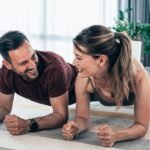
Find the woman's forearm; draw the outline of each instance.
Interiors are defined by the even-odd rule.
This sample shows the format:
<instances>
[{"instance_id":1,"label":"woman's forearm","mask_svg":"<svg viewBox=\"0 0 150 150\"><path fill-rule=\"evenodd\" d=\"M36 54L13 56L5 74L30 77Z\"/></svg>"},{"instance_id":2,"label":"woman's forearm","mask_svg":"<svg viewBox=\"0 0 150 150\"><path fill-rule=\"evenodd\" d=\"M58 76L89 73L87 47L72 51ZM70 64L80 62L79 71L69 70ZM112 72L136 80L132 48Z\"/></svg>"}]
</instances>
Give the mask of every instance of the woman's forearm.
<instances>
[{"instance_id":1,"label":"woman's forearm","mask_svg":"<svg viewBox=\"0 0 150 150\"><path fill-rule=\"evenodd\" d=\"M140 124L135 124L133 125L128 128L117 131L116 130L117 134L117 137L116 142L121 141L134 139L142 137L146 134L147 130L147 127L144 126Z\"/></svg>"},{"instance_id":2,"label":"woman's forearm","mask_svg":"<svg viewBox=\"0 0 150 150\"><path fill-rule=\"evenodd\" d=\"M82 118L84 117L77 116L74 121L78 124L79 129L78 133L80 133L88 129L88 119Z\"/></svg>"}]
</instances>

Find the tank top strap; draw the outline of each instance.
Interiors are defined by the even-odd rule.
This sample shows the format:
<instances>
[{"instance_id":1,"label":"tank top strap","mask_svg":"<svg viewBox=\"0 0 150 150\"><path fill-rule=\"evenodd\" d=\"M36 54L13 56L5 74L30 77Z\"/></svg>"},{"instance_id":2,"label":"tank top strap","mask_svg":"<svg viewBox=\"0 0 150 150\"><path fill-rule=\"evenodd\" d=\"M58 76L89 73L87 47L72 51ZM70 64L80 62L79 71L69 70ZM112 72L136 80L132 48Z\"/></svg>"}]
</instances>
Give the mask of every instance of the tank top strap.
<instances>
[{"instance_id":1,"label":"tank top strap","mask_svg":"<svg viewBox=\"0 0 150 150\"><path fill-rule=\"evenodd\" d=\"M93 84L91 79L90 78L89 76L88 79L94 91L95 91L95 88Z\"/></svg>"}]
</instances>

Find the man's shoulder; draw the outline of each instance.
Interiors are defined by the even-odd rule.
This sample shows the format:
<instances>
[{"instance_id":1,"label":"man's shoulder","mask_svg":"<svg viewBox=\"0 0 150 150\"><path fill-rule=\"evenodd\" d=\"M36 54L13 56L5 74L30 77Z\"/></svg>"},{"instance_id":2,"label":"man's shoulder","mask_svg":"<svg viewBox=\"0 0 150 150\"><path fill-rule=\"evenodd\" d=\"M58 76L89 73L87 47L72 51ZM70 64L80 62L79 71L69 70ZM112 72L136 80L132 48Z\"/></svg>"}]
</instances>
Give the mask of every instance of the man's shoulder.
<instances>
[{"instance_id":1,"label":"man's shoulder","mask_svg":"<svg viewBox=\"0 0 150 150\"><path fill-rule=\"evenodd\" d=\"M54 52L50 51L36 51L37 54L39 58L40 68L42 67L44 69L43 72L43 73L49 71L53 71L57 70L61 72L61 70L65 70L69 72L76 72L74 73L78 72L76 67L73 65L65 61L65 59L60 55Z\"/></svg>"},{"instance_id":2,"label":"man's shoulder","mask_svg":"<svg viewBox=\"0 0 150 150\"><path fill-rule=\"evenodd\" d=\"M10 90L11 87L12 89L12 83L14 80L14 78L16 75L13 71L9 70L4 66L3 65L0 69L0 88L3 87L4 87L8 86Z\"/></svg>"},{"instance_id":3,"label":"man's shoulder","mask_svg":"<svg viewBox=\"0 0 150 150\"><path fill-rule=\"evenodd\" d=\"M62 59L64 58L60 55L56 53L49 50L50 51L44 50L46 51L35 50L35 51L37 55L49 58L57 59L60 58L58 59Z\"/></svg>"},{"instance_id":4,"label":"man's shoulder","mask_svg":"<svg viewBox=\"0 0 150 150\"><path fill-rule=\"evenodd\" d=\"M9 74L14 73L12 71L7 69L3 64L0 69L0 73L1 75L4 74Z\"/></svg>"},{"instance_id":5,"label":"man's shoulder","mask_svg":"<svg viewBox=\"0 0 150 150\"><path fill-rule=\"evenodd\" d=\"M50 51L36 51L36 55L37 54L39 59L39 63L42 63L45 67L45 68L49 67L47 68L51 67L49 68L55 68L60 67L65 65L69 65L68 64L61 55L58 54L54 52Z\"/></svg>"}]
</instances>

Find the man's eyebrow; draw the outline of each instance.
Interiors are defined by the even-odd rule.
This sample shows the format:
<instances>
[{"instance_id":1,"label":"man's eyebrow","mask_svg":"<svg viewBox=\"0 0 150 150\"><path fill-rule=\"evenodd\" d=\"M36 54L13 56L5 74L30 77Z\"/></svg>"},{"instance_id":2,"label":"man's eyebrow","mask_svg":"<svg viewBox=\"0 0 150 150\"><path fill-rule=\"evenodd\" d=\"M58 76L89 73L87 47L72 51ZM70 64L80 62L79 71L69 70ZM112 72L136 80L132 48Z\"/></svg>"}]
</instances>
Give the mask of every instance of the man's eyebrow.
<instances>
[{"instance_id":1,"label":"man's eyebrow","mask_svg":"<svg viewBox=\"0 0 150 150\"><path fill-rule=\"evenodd\" d=\"M24 60L18 63L20 65L25 63L29 61L28 60Z\"/></svg>"},{"instance_id":2,"label":"man's eyebrow","mask_svg":"<svg viewBox=\"0 0 150 150\"><path fill-rule=\"evenodd\" d=\"M24 60L18 63L20 65L25 63L29 61L28 60ZM31 57L32 58L35 54L35 52L34 52Z\"/></svg>"}]
</instances>

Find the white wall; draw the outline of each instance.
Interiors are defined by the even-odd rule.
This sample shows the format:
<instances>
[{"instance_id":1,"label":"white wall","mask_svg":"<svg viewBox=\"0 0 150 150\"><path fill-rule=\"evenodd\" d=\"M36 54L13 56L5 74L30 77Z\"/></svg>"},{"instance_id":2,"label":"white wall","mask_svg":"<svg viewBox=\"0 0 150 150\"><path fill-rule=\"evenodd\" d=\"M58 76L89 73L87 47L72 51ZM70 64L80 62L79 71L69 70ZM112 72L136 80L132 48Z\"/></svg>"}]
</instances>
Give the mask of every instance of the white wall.
<instances>
[{"instance_id":1,"label":"white wall","mask_svg":"<svg viewBox=\"0 0 150 150\"><path fill-rule=\"evenodd\" d=\"M51 50L63 56L67 61L72 62L73 58L72 47L72 38L79 32L84 28L94 24L102 24L108 26L113 26L114 19L117 13L117 4L118 0L0 0L0 36L6 32L10 30L19 30L25 33L31 42L33 46L33 48L41 50Z\"/></svg>"}]
</instances>

